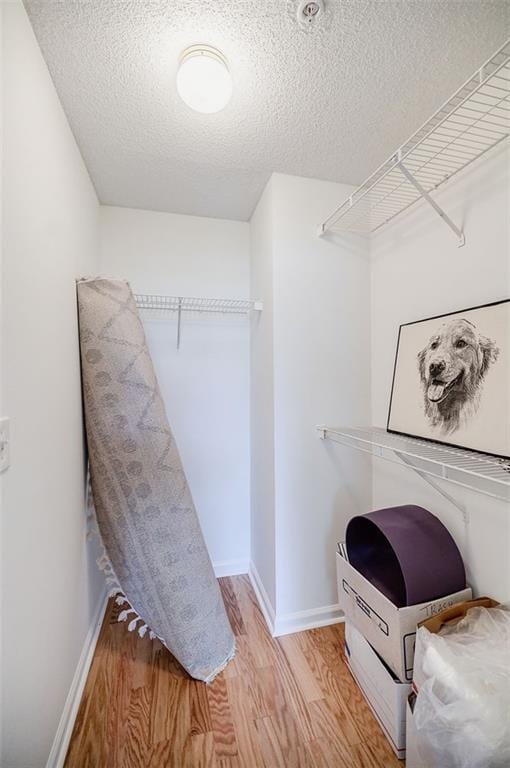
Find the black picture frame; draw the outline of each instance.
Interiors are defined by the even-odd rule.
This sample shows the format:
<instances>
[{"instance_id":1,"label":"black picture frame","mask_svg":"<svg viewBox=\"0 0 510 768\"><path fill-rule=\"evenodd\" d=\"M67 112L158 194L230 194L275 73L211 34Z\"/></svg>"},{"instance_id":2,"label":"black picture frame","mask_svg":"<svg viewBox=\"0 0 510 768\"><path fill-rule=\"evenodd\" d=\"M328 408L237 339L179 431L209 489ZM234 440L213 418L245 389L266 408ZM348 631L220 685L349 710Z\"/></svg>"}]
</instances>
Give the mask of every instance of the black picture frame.
<instances>
[{"instance_id":1,"label":"black picture frame","mask_svg":"<svg viewBox=\"0 0 510 768\"><path fill-rule=\"evenodd\" d=\"M505 304L510 304L510 298L507 298L487 303L452 311L400 324L397 340L393 370L391 389L388 410L386 429L388 433L400 435L407 437L423 440L435 444L469 451L504 460L510 460L510 454L503 454L476 447L466 446L459 443L441 439L436 436L432 437L422 434L416 434L410 431L405 431L401 429L395 429L390 426L391 420L392 410L399 357L399 353L403 329L412 326L435 320L439 320L469 312L486 309ZM510 349L505 351L510 355Z\"/></svg>"}]
</instances>

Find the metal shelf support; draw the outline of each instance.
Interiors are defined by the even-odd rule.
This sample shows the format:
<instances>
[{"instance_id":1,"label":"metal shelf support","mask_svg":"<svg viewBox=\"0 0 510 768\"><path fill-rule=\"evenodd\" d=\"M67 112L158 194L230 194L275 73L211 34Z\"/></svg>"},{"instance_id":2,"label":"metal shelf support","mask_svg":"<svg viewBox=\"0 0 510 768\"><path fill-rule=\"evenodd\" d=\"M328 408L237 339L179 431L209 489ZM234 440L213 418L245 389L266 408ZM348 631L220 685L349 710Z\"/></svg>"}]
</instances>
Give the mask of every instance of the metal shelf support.
<instances>
[{"instance_id":1,"label":"metal shelf support","mask_svg":"<svg viewBox=\"0 0 510 768\"><path fill-rule=\"evenodd\" d=\"M434 210L449 228L453 231L457 238L459 247L465 246L465 237L464 233L452 220L423 187L420 183L405 166L400 158L400 150L397 157L396 167L398 167L409 183L413 185L420 195Z\"/></svg>"},{"instance_id":2,"label":"metal shelf support","mask_svg":"<svg viewBox=\"0 0 510 768\"><path fill-rule=\"evenodd\" d=\"M467 526L469 521L466 506L448 492L437 482L435 478L417 468L407 456L396 451L395 454L412 470L421 477L422 480L426 482L438 493L457 509L461 514L465 525ZM444 475L442 479L448 479Z\"/></svg>"},{"instance_id":3,"label":"metal shelf support","mask_svg":"<svg viewBox=\"0 0 510 768\"><path fill-rule=\"evenodd\" d=\"M177 328L177 340L176 347L178 351L180 349L181 331L182 308L182 298L179 298L178 302L178 306L177 313L178 311Z\"/></svg>"}]
</instances>

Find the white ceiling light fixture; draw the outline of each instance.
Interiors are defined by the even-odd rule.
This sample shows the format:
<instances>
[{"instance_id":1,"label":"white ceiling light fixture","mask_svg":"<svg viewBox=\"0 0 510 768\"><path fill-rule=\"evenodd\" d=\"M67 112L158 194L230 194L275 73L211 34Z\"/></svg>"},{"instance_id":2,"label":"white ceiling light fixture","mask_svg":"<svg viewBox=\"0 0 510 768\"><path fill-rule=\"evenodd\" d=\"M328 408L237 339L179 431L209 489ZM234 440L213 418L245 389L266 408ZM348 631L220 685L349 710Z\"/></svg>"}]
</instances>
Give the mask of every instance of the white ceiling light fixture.
<instances>
[{"instance_id":1,"label":"white ceiling light fixture","mask_svg":"<svg viewBox=\"0 0 510 768\"><path fill-rule=\"evenodd\" d=\"M232 81L226 57L217 49L211 46L200 44L189 47L184 50L180 58L177 76L177 89L180 96L187 105L196 111L203 113L215 113L223 109L230 100L232 93Z\"/></svg>"}]
</instances>

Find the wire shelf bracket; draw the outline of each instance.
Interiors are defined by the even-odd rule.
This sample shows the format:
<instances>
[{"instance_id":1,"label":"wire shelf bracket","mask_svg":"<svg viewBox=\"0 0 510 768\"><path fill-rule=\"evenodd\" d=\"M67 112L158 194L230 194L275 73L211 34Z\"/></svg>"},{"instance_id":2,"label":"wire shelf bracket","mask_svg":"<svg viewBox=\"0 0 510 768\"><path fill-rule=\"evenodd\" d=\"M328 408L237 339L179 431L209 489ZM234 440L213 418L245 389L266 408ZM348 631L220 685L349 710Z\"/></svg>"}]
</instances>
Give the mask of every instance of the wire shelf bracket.
<instances>
[{"instance_id":1,"label":"wire shelf bracket","mask_svg":"<svg viewBox=\"0 0 510 768\"><path fill-rule=\"evenodd\" d=\"M360 451L412 469L421 476L465 514L465 507L444 490L436 481L443 480L503 501L510 503L510 460L502 459L479 453L388 432L384 429L373 427L331 427L322 425L317 427L321 439L328 439Z\"/></svg>"},{"instance_id":2,"label":"wire shelf bracket","mask_svg":"<svg viewBox=\"0 0 510 768\"><path fill-rule=\"evenodd\" d=\"M364 233L373 233L423 198L454 233L461 247L465 242L464 232L452 220L431 195L442 184L510 136L510 40L508 40L458 91L395 152L319 226L319 236L329 232L350 231Z\"/></svg>"},{"instance_id":3,"label":"wire shelf bracket","mask_svg":"<svg viewBox=\"0 0 510 768\"><path fill-rule=\"evenodd\" d=\"M396 165L408 181L413 185L420 195L435 211L449 228L453 231L457 238L459 247L465 246L465 236L463 231L459 228L439 205L430 195L406 167L400 159L398 159ZM399 150L398 158L400 158L400 152Z\"/></svg>"},{"instance_id":4,"label":"wire shelf bracket","mask_svg":"<svg viewBox=\"0 0 510 768\"><path fill-rule=\"evenodd\" d=\"M176 346L179 350L181 343L181 336L182 316L183 312L215 313L240 315L263 310L263 302L258 300L242 299L207 298L170 296L155 294L145 294L135 293L134 296L136 305L138 309L154 313L177 312Z\"/></svg>"}]
</instances>

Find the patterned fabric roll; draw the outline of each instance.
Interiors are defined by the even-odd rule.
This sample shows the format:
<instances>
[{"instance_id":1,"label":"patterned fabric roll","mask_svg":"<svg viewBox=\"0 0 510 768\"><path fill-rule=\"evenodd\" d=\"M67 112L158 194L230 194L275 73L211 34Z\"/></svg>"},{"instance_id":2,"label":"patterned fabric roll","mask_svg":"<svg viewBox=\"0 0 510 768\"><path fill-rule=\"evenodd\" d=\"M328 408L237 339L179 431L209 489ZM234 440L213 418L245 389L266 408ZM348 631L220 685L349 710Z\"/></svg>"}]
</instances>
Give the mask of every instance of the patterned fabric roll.
<instances>
[{"instance_id":1,"label":"patterned fabric roll","mask_svg":"<svg viewBox=\"0 0 510 768\"><path fill-rule=\"evenodd\" d=\"M175 441L169 426L138 311L130 287L125 281L97 278L77 283L84 407L92 489L99 530L116 578L132 609L162 641L192 677L209 683L234 655L234 638L205 544Z\"/></svg>"}]
</instances>

